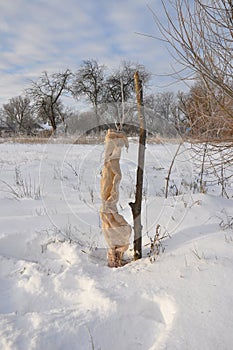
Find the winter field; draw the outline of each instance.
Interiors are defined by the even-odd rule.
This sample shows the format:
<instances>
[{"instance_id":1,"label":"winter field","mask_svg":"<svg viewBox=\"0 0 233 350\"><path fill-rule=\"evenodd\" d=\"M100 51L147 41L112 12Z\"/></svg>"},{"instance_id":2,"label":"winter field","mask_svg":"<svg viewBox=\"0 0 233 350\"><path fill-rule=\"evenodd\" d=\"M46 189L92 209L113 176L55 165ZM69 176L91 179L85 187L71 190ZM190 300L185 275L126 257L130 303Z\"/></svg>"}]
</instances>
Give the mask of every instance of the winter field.
<instances>
[{"instance_id":1,"label":"winter field","mask_svg":"<svg viewBox=\"0 0 233 350\"><path fill-rule=\"evenodd\" d=\"M171 172L168 197L164 196L167 173L178 145L174 143L152 144L147 145L143 200L143 258L116 269L107 267L106 246L102 233L99 214L101 169L103 164L104 144L91 145L61 144L57 141L52 144L31 144L5 143L0 145L0 349L5 350L90 350L182 350L231 350L233 346L233 222L232 213L233 179L226 182L225 186L230 199L222 198L220 185L215 181L211 182L211 174L204 172L205 194L198 192L199 169L187 144L183 144ZM119 211L132 225L132 215L128 203L134 199L136 169L137 165L137 144L132 138L128 152L123 151L121 161L122 179L120 189ZM155 238L156 225L160 225L161 248L158 256L151 247L151 241ZM131 258L133 253L131 248L126 254Z\"/></svg>"}]
</instances>

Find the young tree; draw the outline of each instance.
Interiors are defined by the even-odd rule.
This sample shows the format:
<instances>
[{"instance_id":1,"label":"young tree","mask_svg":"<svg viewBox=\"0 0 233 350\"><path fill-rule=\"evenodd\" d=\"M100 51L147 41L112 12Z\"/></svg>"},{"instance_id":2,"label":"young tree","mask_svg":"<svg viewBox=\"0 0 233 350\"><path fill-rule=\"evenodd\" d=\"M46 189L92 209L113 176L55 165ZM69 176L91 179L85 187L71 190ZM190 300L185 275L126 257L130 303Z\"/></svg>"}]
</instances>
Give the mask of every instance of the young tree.
<instances>
[{"instance_id":1,"label":"young tree","mask_svg":"<svg viewBox=\"0 0 233 350\"><path fill-rule=\"evenodd\" d=\"M141 215L142 197L143 185L144 169L145 157L146 135L146 128L144 112L143 95L143 88L141 79L137 70L134 75L135 87L137 102L139 123L140 125L139 146L138 151L138 160L137 173L136 186L135 201L129 203L132 211L134 223L134 259L136 260L142 258L142 232Z\"/></svg>"},{"instance_id":2,"label":"young tree","mask_svg":"<svg viewBox=\"0 0 233 350\"><path fill-rule=\"evenodd\" d=\"M100 117L98 111L98 107L103 101L103 94L105 77L104 74L105 68L103 65L99 65L96 60L84 60L81 66L74 76L71 88L72 93L75 98L78 98L83 95L87 98L87 100L91 102L94 108L96 118L97 126L101 125L100 124Z\"/></svg>"},{"instance_id":3,"label":"young tree","mask_svg":"<svg viewBox=\"0 0 233 350\"><path fill-rule=\"evenodd\" d=\"M62 107L61 98L63 93L68 90L68 82L71 75L71 71L67 69L62 73L54 73L50 75L45 71L42 75L36 82L32 82L32 87L27 90L28 95L31 96L34 102L34 107L37 112L38 117L44 120L49 120L54 132L56 132L57 126L57 120L61 119L62 111Z\"/></svg>"}]
</instances>

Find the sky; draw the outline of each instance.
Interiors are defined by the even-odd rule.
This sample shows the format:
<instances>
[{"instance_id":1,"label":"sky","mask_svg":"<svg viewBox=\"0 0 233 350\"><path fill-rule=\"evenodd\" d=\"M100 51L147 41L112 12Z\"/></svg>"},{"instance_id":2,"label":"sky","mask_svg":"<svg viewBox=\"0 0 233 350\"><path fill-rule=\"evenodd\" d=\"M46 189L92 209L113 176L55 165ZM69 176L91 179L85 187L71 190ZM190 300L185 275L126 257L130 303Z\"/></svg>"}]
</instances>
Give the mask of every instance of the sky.
<instances>
[{"instance_id":1,"label":"sky","mask_svg":"<svg viewBox=\"0 0 233 350\"><path fill-rule=\"evenodd\" d=\"M169 80L156 75L170 73L170 65L174 63L163 43L151 38L136 33L155 35L157 31L153 16L147 5L162 19L162 10L160 0L145 1L141 0L49 0L0 0L0 72L1 76L0 83L0 106L11 98L23 94L25 89L29 87L32 80L37 80L43 71L51 72L60 72L68 68L75 72L84 59L94 59L107 66L110 70L118 67L123 60L127 60L145 65L153 75L152 86L159 91L164 90L174 90L174 86L168 87Z\"/></svg>"}]
</instances>

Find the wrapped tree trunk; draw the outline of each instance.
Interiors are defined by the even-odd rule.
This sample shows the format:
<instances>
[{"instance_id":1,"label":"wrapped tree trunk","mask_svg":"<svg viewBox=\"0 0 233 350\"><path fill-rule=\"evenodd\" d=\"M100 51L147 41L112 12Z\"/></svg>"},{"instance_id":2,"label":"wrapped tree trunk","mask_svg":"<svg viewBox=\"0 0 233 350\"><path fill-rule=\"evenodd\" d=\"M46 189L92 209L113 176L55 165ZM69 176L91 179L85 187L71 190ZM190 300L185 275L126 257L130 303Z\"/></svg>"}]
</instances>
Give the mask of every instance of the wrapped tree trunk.
<instances>
[{"instance_id":1,"label":"wrapped tree trunk","mask_svg":"<svg viewBox=\"0 0 233 350\"><path fill-rule=\"evenodd\" d=\"M146 132L143 104L143 94L142 85L138 72L135 72L134 78L135 84L135 88L137 100L138 112L140 127L139 145L138 154L138 161L137 176L136 185L135 202L128 203L131 207L134 221L134 259L136 260L142 258L142 236L141 213L142 194L143 184L143 179L145 156Z\"/></svg>"},{"instance_id":2,"label":"wrapped tree trunk","mask_svg":"<svg viewBox=\"0 0 233 350\"><path fill-rule=\"evenodd\" d=\"M121 266L123 253L128 249L131 232L131 227L123 217L123 216L118 213L117 206L119 198L119 184L121 179L120 160L122 147L128 147L128 141L126 136L123 132L119 132L109 129L105 139L105 152L104 167L102 171L101 186L101 190L102 206L100 212L102 223L102 227L104 235L109 247L108 254L108 265L111 267L116 267Z\"/></svg>"}]
</instances>

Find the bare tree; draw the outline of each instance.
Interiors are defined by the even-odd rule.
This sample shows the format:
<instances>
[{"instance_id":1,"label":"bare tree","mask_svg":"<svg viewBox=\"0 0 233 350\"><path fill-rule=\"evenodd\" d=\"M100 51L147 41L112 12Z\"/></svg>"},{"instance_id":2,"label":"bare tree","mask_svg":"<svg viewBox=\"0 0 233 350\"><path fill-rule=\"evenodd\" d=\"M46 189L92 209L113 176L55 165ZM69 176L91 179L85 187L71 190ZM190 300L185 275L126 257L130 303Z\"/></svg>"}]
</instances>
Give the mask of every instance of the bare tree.
<instances>
[{"instance_id":1,"label":"bare tree","mask_svg":"<svg viewBox=\"0 0 233 350\"><path fill-rule=\"evenodd\" d=\"M200 135L204 131L208 130L208 137L213 124L217 124L217 130L229 129L225 125L227 120L228 125L232 125L232 119L233 81L232 77L233 65L233 0L161 0L166 20L162 22L152 10L156 22L162 35L162 39L168 46L171 54L177 62L183 66L179 72L175 72L174 76L179 79L201 79L204 89L200 95L200 89L195 91L195 99L193 95L191 102L188 98L189 108L184 108L184 112L191 122L191 127L199 127ZM226 139L223 132L224 144L218 144L208 145L208 153L204 147L200 147L198 151L207 153L208 157L203 154L201 158L206 163L208 158L211 169L214 170L216 178L224 176L223 167L232 163L233 159L232 140L233 133L232 126ZM202 163L202 169L206 165ZM199 114L199 118L195 117ZM224 157L220 156L224 153Z\"/></svg>"},{"instance_id":2,"label":"bare tree","mask_svg":"<svg viewBox=\"0 0 233 350\"><path fill-rule=\"evenodd\" d=\"M6 124L13 130L17 132L18 131L30 132L33 123L32 110L30 102L30 99L27 97L19 96L17 97L11 98L8 103L3 105L2 112Z\"/></svg>"},{"instance_id":3,"label":"bare tree","mask_svg":"<svg viewBox=\"0 0 233 350\"><path fill-rule=\"evenodd\" d=\"M98 107L103 101L103 96L104 78L105 80L104 74L105 68L103 65L99 65L96 60L84 60L82 65L76 73L74 77L71 89L74 97L78 98L83 95L87 97L88 101L90 101L94 107L97 125L98 127L100 124L100 117L98 111Z\"/></svg>"},{"instance_id":4,"label":"bare tree","mask_svg":"<svg viewBox=\"0 0 233 350\"><path fill-rule=\"evenodd\" d=\"M62 73L54 73L50 75L45 71L42 75L36 82L32 82L32 87L27 90L28 95L32 97L34 101L34 108L36 109L38 116L44 120L49 120L54 132L56 132L57 126L57 120L62 119L62 115L61 106L62 108L61 98L63 93L68 90L68 82L71 75L71 71L67 69Z\"/></svg>"},{"instance_id":5,"label":"bare tree","mask_svg":"<svg viewBox=\"0 0 233 350\"><path fill-rule=\"evenodd\" d=\"M117 120L118 122L122 122L125 118L125 106L128 107L127 110L132 110L129 106L125 105L134 95L134 75L135 71L138 71L140 75L140 78L144 86L146 86L150 80L151 74L146 70L145 66L140 64L127 61L122 61L121 65L107 77L105 82L104 89L104 102L111 105L111 106L115 107Z\"/></svg>"},{"instance_id":6,"label":"bare tree","mask_svg":"<svg viewBox=\"0 0 233 350\"><path fill-rule=\"evenodd\" d=\"M180 106L180 97L181 93L179 91L176 95L173 91L165 91L159 93L147 95L144 100L146 122L149 129L164 137L175 137L179 134L183 134L185 129L187 128L186 123L186 118L183 111L181 111Z\"/></svg>"},{"instance_id":7,"label":"bare tree","mask_svg":"<svg viewBox=\"0 0 233 350\"><path fill-rule=\"evenodd\" d=\"M232 57L233 43L233 0L195 0L191 1L187 0L161 0L167 22L163 23L153 11L154 17L165 42L172 48L172 54L179 63L183 65L187 75L181 78L186 78L193 73L197 73L205 83L207 88L211 93L213 85L233 99L233 83L232 79L233 61ZM176 76L180 79L182 75L176 71Z\"/></svg>"},{"instance_id":8,"label":"bare tree","mask_svg":"<svg viewBox=\"0 0 233 350\"><path fill-rule=\"evenodd\" d=\"M144 86L149 82L151 75L146 69L143 65L135 63L128 61L123 61L118 69L108 76L106 80L105 87L105 100L108 102L117 102L128 101L132 96L134 92L134 76L135 70L139 72L141 78L140 78Z\"/></svg>"},{"instance_id":9,"label":"bare tree","mask_svg":"<svg viewBox=\"0 0 233 350\"><path fill-rule=\"evenodd\" d=\"M190 134L199 139L205 140L220 139L225 139L230 137L233 133L232 117L233 109L233 100L225 94L220 92L215 86L212 86L211 93L206 87L205 83L199 79L191 88L184 98L180 101L182 104L181 108L187 117L190 130Z\"/></svg>"},{"instance_id":10,"label":"bare tree","mask_svg":"<svg viewBox=\"0 0 233 350\"><path fill-rule=\"evenodd\" d=\"M158 116L162 119L172 122L174 121L174 108L175 110L177 104L177 100L174 92L168 91L164 91L166 92L163 92L147 96L145 100L145 106L150 109L153 110L154 114Z\"/></svg>"}]
</instances>

